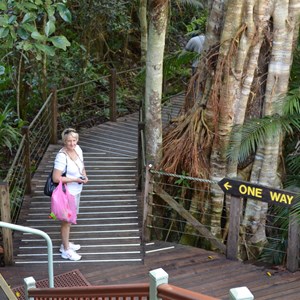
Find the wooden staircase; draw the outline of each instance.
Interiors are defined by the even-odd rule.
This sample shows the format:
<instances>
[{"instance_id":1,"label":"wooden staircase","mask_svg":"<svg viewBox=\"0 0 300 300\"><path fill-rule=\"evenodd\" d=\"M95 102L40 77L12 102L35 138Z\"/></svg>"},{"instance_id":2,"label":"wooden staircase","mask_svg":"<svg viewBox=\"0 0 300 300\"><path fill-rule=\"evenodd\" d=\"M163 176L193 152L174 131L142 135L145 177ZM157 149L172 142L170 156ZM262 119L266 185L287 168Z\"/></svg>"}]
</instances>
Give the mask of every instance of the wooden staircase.
<instances>
[{"instance_id":1,"label":"wooden staircase","mask_svg":"<svg viewBox=\"0 0 300 300\"><path fill-rule=\"evenodd\" d=\"M81 197L80 210L76 226L72 224L70 240L81 245L81 249L77 252L82 256L81 264L95 262L120 262L141 263L143 259L143 246L141 240L141 213L142 209L141 196L137 189L137 162L138 112L119 119L115 122L109 122L79 132L79 144L83 150L86 169L89 181L84 187ZM49 235L53 243L53 264L70 263L75 263L61 258L59 251L60 243L60 222L48 218L50 211L50 198L43 194L43 188L46 178L52 167L55 156L61 145L50 145L32 181L32 195L24 201L20 218L18 224L42 230ZM45 240L40 237L25 233L15 232L18 246L15 257L15 264L32 264L47 263L47 246ZM175 104L164 109L164 124L168 121L170 117L176 116L184 96L176 98Z\"/></svg>"}]
</instances>

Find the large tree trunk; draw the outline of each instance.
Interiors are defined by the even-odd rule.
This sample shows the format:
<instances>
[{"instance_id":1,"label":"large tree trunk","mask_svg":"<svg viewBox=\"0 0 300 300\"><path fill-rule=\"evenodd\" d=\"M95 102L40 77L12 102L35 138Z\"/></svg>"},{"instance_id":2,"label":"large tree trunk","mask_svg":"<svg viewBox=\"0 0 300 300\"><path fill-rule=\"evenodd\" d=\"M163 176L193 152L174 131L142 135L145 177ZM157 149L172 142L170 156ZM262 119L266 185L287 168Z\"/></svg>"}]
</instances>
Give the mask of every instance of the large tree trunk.
<instances>
[{"instance_id":1,"label":"large tree trunk","mask_svg":"<svg viewBox=\"0 0 300 300\"><path fill-rule=\"evenodd\" d=\"M227 152L233 126L238 125L243 125L248 118L281 114L284 97L287 91L294 42L298 34L298 21L300 7L296 0L291 1L285 0L253 0L243 1L239 0L225 1L218 0L213 2L211 14L217 14L224 3L226 16L223 23L220 17L218 26L211 26L212 19L210 16L207 31L205 48L206 54L198 67L198 74L191 79L199 82L189 86L196 86L202 90L203 98L196 103L166 136L164 147L163 168L170 172L175 172L179 173L183 170L194 176L209 178L217 182L225 177L235 178L243 175L242 179L278 188L280 171L279 164L282 138L279 134L267 138L263 145L259 145L254 158L250 156L244 165L238 163L237 157L228 161ZM245 231L250 234L244 237L247 242L251 243L256 247L266 242L265 223L267 205L248 199L246 203L246 211L244 217ZM226 234L222 236L221 216L225 206L229 212L230 203L224 203L224 198L218 185L212 185L211 190L211 197L203 206L209 213L209 217L202 218L202 222L210 226L211 230L218 238L226 240ZM215 42L216 36L215 32L218 27L222 30L218 48ZM177 149L179 144L184 150L170 156L169 152ZM197 154L190 149L197 149ZM191 205L194 213L195 205ZM193 145L198 138L197 145Z\"/></svg>"},{"instance_id":2,"label":"large tree trunk","mask_svg":"<svg viewBox=\"0 0 300 300\"><path fill-rule=\"evenodd\" d=\"M167 22L168 4L168 0L150 0L149 24L148 47L147 51L146 72L145 108L146 136L146 145L147 161L150 161L156 164L159 163L161 155L162 137L161 101L163 76L163 59L165 43L165 38Z\"/></svg>"},{"instance_id":3,"label":"large tree trunk","mask_svg":"<svg viewBox=\"0 0 300 300\"><path fill-rule=\"evenodd\" d=\"M140 42L141 48L141 62L144 63L146 59L147 47L147 32L148 28L147 23L147 0L140 0L139 3L139 18L140 24L141 40L141 44Z\"/></svg>"},{"instance_id":4,"label":"large tree trunk","mask_svg":"<svg viewBox=\"0 0 300 300\"><path fill-rule=\"evenodd\" d=\"M270 15L273 20L273 37L270 52L270 61L268 67L268 74L266 83L265 96L263 110L263 115L268 116L276 114L282 114L282 110L284 95L287 93L294 41L298 37L299 23L299 14L300 12L299 1L295 1L281 0L276 2ZM280 174L279 170L282 141L280 134L268 137L264 145L261 145L255 157L253 171L251 175L251 181L275 187L281 187ZM260 252L260 248L266 241L265 225L267 208L267 204L248 199L244 219L245 230L248 234L246 238L248 246L250 250L247 254L251 257L254 256Z\"/></svg>"}]
</instances>

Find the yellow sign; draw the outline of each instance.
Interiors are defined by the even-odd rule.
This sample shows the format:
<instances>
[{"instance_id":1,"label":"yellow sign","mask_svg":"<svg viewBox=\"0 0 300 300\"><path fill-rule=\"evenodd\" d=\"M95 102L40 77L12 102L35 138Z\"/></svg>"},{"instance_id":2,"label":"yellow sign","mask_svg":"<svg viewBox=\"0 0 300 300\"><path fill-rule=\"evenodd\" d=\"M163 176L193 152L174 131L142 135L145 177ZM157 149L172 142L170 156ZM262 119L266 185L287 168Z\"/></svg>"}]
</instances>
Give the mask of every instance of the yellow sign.
<instances>
[{"instance_id":1,"label":"yellow sign","mask_svg":"<svg viewBox=\"0 0 300 300\"><path fill-rule=\"evenodd\" d=\"M218 184L224 192L232 195L245 198L249 198L262 201L276 204L286 206L291 206L297 202L299 197L296 196L299 196L295 193L283 190L275 189L271 189L267 187L246 182L234 180L233 179L223 178Z\"/></svg>"}]
</instances>

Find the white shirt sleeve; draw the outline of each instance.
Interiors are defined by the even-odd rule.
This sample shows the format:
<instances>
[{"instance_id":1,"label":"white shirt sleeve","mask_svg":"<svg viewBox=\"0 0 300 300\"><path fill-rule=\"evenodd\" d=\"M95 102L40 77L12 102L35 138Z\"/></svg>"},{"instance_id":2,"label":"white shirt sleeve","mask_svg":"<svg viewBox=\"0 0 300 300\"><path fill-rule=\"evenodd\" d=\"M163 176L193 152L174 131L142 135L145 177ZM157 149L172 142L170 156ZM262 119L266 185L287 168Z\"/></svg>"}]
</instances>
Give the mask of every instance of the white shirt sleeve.
<instances>
[{"instance_id":1,"label":"white shirt sleeve","mask_svg":"<svg viewBox=\"0 0 300 300\"><path fill-rule=\"evenodd\" d=\"M63 172L65 172L67 164L67 161L66 154L60 151L60 152L57 153L54 163L54 168Z\"/></svg>"}]
</instances>

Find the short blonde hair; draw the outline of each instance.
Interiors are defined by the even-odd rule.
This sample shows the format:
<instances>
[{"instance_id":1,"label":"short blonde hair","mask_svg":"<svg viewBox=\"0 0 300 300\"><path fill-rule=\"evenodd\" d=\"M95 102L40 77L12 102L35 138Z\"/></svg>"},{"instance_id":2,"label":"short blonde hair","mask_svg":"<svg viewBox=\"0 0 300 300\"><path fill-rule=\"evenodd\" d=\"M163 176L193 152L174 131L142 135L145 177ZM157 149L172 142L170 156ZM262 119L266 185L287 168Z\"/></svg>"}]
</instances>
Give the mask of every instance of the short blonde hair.
<instances>
[{"instance_id":1,"label":"short blonde hair","mask_svg":"<svg viewBox=\"0 0 300 300\"><path fill-rule=\"evenodd\" d=\"M62 136L62 140L64 144L65 142L69 135L70 136L74 138L78 141L79 137L79 135L76 131L75 129L71 128L68 128L64 129L61 136Z\"/></svg>"}]
</instances>

